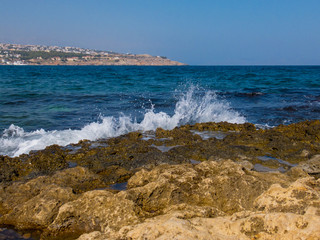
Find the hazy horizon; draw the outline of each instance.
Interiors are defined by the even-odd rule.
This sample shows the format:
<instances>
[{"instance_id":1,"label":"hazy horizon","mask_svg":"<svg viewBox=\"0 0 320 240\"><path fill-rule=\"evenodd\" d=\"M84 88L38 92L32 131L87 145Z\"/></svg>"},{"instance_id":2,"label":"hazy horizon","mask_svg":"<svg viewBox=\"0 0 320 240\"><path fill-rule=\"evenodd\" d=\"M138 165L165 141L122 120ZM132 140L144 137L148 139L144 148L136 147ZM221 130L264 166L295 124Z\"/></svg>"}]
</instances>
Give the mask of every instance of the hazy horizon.
<instances>
[{"instance_id":1,"label":"hazy horizon","mask_svg":"<svg viewBox=\"0 0 320 240\"><path fill-rule=\"evenodd\" d=\"M119 1L86 1L78 0L46 2L39 0L2 0L0 12L0 43L69 46L124 53L160 55L191 65L216 65L220 66L245 65L320 65L320 59L320 2L315 0L303 2L297 0L287 1L241 1L231 0L226 2L205 0L198 3L190 0L182 1L149 1L141 0L131 1L127 0Z\"/></svg>"}]
</instances>

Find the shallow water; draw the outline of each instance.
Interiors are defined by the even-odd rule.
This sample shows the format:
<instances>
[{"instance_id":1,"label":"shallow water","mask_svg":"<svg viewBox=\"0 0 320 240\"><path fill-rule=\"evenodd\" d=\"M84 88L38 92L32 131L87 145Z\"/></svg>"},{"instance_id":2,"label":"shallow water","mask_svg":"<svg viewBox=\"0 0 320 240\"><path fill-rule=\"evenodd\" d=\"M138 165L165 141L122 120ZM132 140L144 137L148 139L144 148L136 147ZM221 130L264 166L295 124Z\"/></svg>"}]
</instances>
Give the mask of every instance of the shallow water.
<instances>
[{"instance_id":1,"label":"shallow water","mask_svg":"<svg viewBox=\"0 0 320 240\"><path fill-rule=\"evenodd\" d=\"M117 136L132 131L143 131L154 130L158 127L170 129L183 124L212 121L216 122L225 121L236 123L251 122L261 127L269 127L301 121L320 118L320 67L301 66L255 67L251 66L237 67L216 67L194 66L167 67L83 66L0 66L0 155L16 156L34 150L38 150L52 144L67 145L83 139L93 140Z\"/></svg>"}]
</instances>

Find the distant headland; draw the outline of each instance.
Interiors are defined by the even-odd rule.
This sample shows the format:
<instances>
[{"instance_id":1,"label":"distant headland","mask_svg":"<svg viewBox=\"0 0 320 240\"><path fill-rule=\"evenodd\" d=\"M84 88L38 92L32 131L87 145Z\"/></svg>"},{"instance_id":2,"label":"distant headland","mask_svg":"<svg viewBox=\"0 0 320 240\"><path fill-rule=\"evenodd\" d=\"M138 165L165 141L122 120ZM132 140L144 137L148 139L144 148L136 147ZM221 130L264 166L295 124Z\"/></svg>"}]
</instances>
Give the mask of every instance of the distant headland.
<instances>
[{"instance_id":1,"label":"distant headland","mask_svg":"<svg viewBox=\"0 0 320 240\"><path fill-rule=\"evenodd\" d=\"M128 54L117 53L110 51L104 51L87 49L75 47L44 46L40 45L32 45L10 44L0 43L0 65L134 65L157 66L171 66L186 65L177 61L173 61L162 56L152 56L148 54L136 54L126 53Z\"/></svg>"}]
</instances>

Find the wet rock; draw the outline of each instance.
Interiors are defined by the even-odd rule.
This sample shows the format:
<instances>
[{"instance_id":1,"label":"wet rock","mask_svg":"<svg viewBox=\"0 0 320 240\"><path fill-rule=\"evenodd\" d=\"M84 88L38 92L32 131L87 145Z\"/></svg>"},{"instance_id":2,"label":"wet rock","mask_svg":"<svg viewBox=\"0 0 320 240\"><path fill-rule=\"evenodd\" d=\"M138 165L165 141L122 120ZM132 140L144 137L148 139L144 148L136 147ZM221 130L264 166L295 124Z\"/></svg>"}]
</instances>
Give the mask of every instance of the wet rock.
<instances>
[{"instance_id":1,"label":"wet rock","mask_svg":"<svg viewBox=\"0 0 320 240\"><path fill-rule=\"evenodd\" d=\"M318 177L320 142L319 133L320 121L308 121L264 130L257 129L251 124L205 123L184 126L170 130L158 129L152 138L146 140L139 131L114 138L96 141L82 141L69 147L51 146L45 149L15 158L0 156L0 224L11 224L20 229L41 229L43 239L74 239L85 233L79 238L86 239L138 239L171 238L175 234L182 239L202 239L250 239L255 238L272 239L272 235L282 239L298 236L302 238L317 236L316 225L319 215L319 182L309 176ZM224 138L203 138L189 130L204 131L218 131L224 134ZM112 184L127 183L127 188L121 191L111 190ZM256 172L258 164L269 172Z\"/></svg>"},{"instance_id":2,"label":"wet rock","mask_svg":"<svg viewBox=\"0 0 320 240\"><path fill-rule=\"evenodd\" d=\"M186 125L181 127L181 129L186 129L190 130L190 129L194 130L205 131L221 131L225 132L236 131L238 132L243 131L255 131L256 129L255 125L250 123L240 124L236 124L225 122L221 122L217 123L213 122L208 122L206 123L197 123L194 125Z\"/></svg>"},{"instance_id":3,"label":"wet rock","mask_svg":"<svg viewBox=\"0 0 320 240\"><path fill-rule=\"evenodd\" d=\"M57 171L68 167L68 164L65 159L66 153L57 145L53 145L48 147L41 151L36 151L32 152L28 155L24 154L18 157L12 158L5 156L0 156L0 182L8 182L18 180L35 178L36 176L51 174Z\"/></svg>"},{"instance_id":4,"label":"wet rock","mask_svg":"<svg viewBox=\"0 0 320 240\"><path fill-rule=\"evenodd\" d=\"M30 166L30 164L26 164L26 163L17 158L12 158L5 156L0 156L0 183L3 182L7 182L14 181L29 174L33 170Z\"/></svg>"},{"instance_id":5,"label":"wet rock","mask_svg":"<svg viewBox=\"0 0 320 240\"><path fill-rule=\"evenodd\" d=\"M87 146L78 150L76 154L67 155L67 161L75 162L79 165L87 168L103 177L104 181L111 184L119 182L126 182L134 173L142 168L148 168L150 169L164 163L176 164L188 161L180 156L171 156L170 154L164 153L152 146L152 141L150 142L142 140L142 136L141 133L131 133L126 135L110 139L106 142L106 146L91 149Z\"/></svg>"},{"instance_id":6,"label":"wet rock","mask_svg":"<svg viewBox=\"0 0 320 240\"><path fill-rule=\"evenodd\" d=\"M157 138L160 139L162 138L174 141L175 145L185 145L199 141L203 140L202 139L199 135L196 135L191 132L188 130L181 128L175 128L172 130L165 130L161 128L158 128L155 133Z\"/></svg>"},{"instance_id":7,"label":"wet rock","mask_svg":"<svg viewBox=\"0 0 320 240\"><path fill-rule=\"evenodd\" d=\"M0 157L0 181L7 182L33 178L43 175L52 174L57 171L72 166L81 166L87 168L103 177L105 182L113 183L127 181L134 173L142 168L152 168L164 163L173 164L187 163L192 159L198 161L208 160L212 155L216 159L231 159L235 161L247 160L254 164L258 164L271 169L279 169L286 172L294 165L308 160L312 156L320 152L320 142L319 137L320 121L306 121L300 123L263 130L255 128L253 124L247 123L243 124L219 123L201 123L183 126L170 130L156 129L154 137L144 141L143 134L136 132L113 138L93 142L85 140L67 147L51 146L43 150L32 152L28 155L23 155L17 158ZM207 138L203 139L198 134L194 134L193 130L200 131L218 131L226 137L223 138ZM258 157L270 156L270 161L261 161ZM167 152L161 152L156 146L168 148ZM280 159L282 163L271 159Z\"/></svg>"},{"instance_id":8,"label":"wet rock","mask_svg":"<svg viewBox=\"0 0 320 240\"><path fill-rule=\"evenodd\" d=\"M22 235L11 229L1 228L0 229L0 240L32 240L31 235L29 234Z\"/></svg>"},{"instance_id":9,"label":"wet rock","mask_svg":"<svg viewBox=\"0 0 320 240\"><path fill-rule=\"evenodd\" d=\"M49 174L53 173L57 171L68 167L68 165L65 159L66 153L62 150L60 146L56 145L52 145L52 146L47 147L43 150L30 153L26 162L32 166L33 171L35 175ZM25 157L21 157L22 160Z\"/></svg>"}]
</instances>

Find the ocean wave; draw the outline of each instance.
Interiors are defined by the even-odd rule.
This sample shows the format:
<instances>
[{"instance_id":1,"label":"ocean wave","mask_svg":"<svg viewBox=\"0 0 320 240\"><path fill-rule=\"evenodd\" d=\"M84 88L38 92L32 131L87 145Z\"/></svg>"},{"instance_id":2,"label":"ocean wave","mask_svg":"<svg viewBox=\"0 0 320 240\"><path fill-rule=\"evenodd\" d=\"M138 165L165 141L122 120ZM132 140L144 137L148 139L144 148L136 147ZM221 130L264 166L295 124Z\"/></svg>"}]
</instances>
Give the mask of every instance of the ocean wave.
<instances>
[{"instance_id":1,"label":"ocean wave","mask_svg":"<svg viewBox=\"0 0 320 240\"><path fill-rule=\"evenodd\" d=\"M53 144L57 144L63 146L80 141L80 140L87 139L92 141L97 139L115 137L133 131L143 131L154 130L160 127L169 130L181 125L198 123L203 122L217 122L226 121L232 123L243 123L247 120L241 114L234 110L226 100L218 99L217 95L212 91L208 91L202 96L198 95L195 86L191 86L187 92L181 95L175 106L174 112L171 116L164 112L157 112L154 105L149 109L145 110L142 122L139 122L129 116L122 115L118 117L111 116L101 117L100 121L91 123L78 130L74 130L70 129L58 131L46 131L42 129L30 132L25 132L23 128L12 124L8 129L5 129L0 139L0 155L18 156L24 153L28 153L33 150L39 150Z\"/></svg>"}]
</instances>

